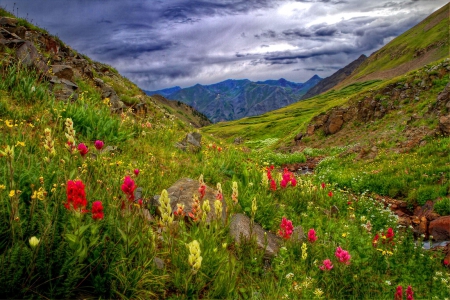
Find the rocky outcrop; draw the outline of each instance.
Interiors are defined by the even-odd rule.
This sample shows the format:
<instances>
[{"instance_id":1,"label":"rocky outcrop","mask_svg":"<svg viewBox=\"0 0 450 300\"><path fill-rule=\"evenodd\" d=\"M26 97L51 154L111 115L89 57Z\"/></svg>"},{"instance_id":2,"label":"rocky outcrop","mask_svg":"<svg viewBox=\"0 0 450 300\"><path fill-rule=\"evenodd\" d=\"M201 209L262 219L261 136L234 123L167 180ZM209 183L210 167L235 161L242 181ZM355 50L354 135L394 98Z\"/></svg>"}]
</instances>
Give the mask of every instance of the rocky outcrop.
<instances>
[{"instance_id":1,"label":"rocky outcrop","mask_svg":"<svg viewBox=\"0 0 450 300\"><path fill-rule=\"evenodd\" d=\"M450 216L445 216L437 218L429 223L429 232L433 237L433 239L437 241L441 241L450 240Z\"/></svg>"},{"instance_id":2,"label":"rocky outcrop","mask_svg":"<svg viewBox=\"0 0 450 300\"><path fill-rule=\"evenodd\" d=\"M183 140L177 143L176 142L176 147L184 151L186 151L197 152L201 150L201 141L202 137L200 133L196 132L192 132L187 134Z\"/></svg>"}]
</instances>

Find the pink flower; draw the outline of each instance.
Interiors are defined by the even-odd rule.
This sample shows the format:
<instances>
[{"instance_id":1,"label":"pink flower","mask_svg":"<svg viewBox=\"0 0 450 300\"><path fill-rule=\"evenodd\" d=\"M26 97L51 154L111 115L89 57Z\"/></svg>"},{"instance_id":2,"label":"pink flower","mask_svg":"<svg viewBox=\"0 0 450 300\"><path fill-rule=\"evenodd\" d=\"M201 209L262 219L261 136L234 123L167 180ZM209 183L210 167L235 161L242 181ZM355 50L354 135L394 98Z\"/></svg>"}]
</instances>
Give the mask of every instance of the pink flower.
<instances>
[{"instance_id":1,"label":"pink flower","mask_svg":"<svg viewBox=\"0 0 450 300\"><path fill-rule=\"evenodd\" d=\"M94 201L92 207L92 218L95 220L103 219L104 217L104 215L102 203L101 201Z\"/></svg>"},{"instance_id":2,"label":"pink flower","mask_svg":"<svg viewBox=\"0 0 450 300\"><path fill-rule=\"evenodd\" d=\"M126 176L124 179L124 181L121 187L122 190L128 197L129 202L134 201L134 191L136 188L135 182L129 177L131 176Z\"/></svg>"},{"instance_id":3,"label":"pink flower","mask_svg":"<svg viewBox=\"0 0 450 300\"><path fill-rule=\"evenodd\" d=\"M101 150L103 148L104 144L104 142L100 140L96 140L94 144L94 145L97 150Z\"/></svg>"},{"instance_id":4,"label":"pink flower","mask_svg":"<svg viewBox=\"0 0 450 300\"><path fill-rule=\"evenodd\" d=\"M402 286L398 285L400 286L397 286L395 296L394 294L394 299L397 300L401 300L403 299L403 295Z\"/></svg>"},{"instance_id":5,"label":"pink flower","mask_svg":"<svg viewBox=\"0 0 450 300\"><path fill-rule=\"evenodd\" d=\"M289 220L284 217L283 217L280 225L280 229L278 232L278 233L281 237L285 239L289 239L291 236L293 232L293 228L292 221Z\"/></svg>"},{"instance_id":6,"label":"pink flower","mask_svg":"<svg viewBox=\"0 0 450 300\"><path fill-rule=\"evenodd\" d=\"M282 188L286 188L287 184L287 182L284 178L280 183L280 185Z\"/></svg>"},{"instance_id":7,"label":"pink flower","mask_svg":"<svg viewBox=\"0 0 450 300\"><path fill-rule=\"evenodd\" d=\"M134 169L134 173L137 177L139 174L140 170L138 169Z\"/></svg>"},{"instance_id":8,"label":"pink flower","mask_svg":"<svg viewBox=\"0 0 450 300\"><path fill-rule=\"evenodd\" d=\"M407 300L414 300L413 298L413 294L414 294L412 290L412 287L410 286L409 285L406 291Z\"/></svg>"},{"instance_id":9,"label":"pink flower","mask_svg":"<svg viewBox=\"0 0 450 300\"><path fill-rule=\"evenodd\" d=\"M312 243L313 243L319 238L317 238L315 230L313 228L309 230L308 233L308 241Z\"/></svg>"},{"instance_id":10,"label":"pink flower","mask_svg":"<svg viewBox=\"0 0 450 300\"><path fill-rule=\"evenodd\" d=\"M83 143L80 143L77 148L79 152L81 155L82 156L84 157L89 151L88 147Z\"/></svg>"},{"instance_id":11,"label":"pink flower","mask_svg":"<svg viewBox=\"0 0 450 300\"><path fill-rule=\"evenodd\" d=\"M67 209L71 209L71 207L75 210L79 210L82 212L86 212L87 201L85 191L85 186L81 180L69 180L67 183L66 196L67 194L67 201L64 205Z\"/></svg>"},{"instance_id":12,"label":"pink flower","mask_svg":"<svg viewBox=\"0 0 450 300\"><path fill-rule=\"evenodd\" d=\"M326 271L331 270L333 267L333 265L330 259L327 259L323 261L323 265L319 267L321 270Z\"/></svg>"},{"instance_id":13,"label":"pink flower","mask_svg":"<svg viewBox=\"0 0 450 300\"><path fill-rule=\"evenodd\" d=\"M335 253L335 255L339 260L341 262L347 265L351 264L350 263L351 256L349 255L348 251L344 250L340 247L338 247Z\"/></svg>"},{"instance_id":14,"label":"pink flower","mask_svg":"<svg viewBox=\"0 0 450 300\"><path fill-rule=\"evenodd\" d=\"M291 186L294 187L296 186L297 182L294 176L293 178L292 176L291 181Z\"/></svg>"}]
</instances>

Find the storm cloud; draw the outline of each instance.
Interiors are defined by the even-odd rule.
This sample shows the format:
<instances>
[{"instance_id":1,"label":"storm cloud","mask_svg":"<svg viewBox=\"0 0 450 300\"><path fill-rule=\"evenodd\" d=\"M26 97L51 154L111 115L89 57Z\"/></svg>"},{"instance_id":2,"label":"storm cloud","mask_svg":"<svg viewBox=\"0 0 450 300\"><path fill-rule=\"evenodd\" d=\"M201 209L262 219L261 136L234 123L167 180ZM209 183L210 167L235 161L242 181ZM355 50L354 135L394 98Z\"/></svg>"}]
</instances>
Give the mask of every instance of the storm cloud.
<instances>
[{"instance_id":1,"label":"storm cloud","mask_svg":"<svg viewBox=\"0 0 450 300\"><path fill-rule=\"evenodd\" d=\"M304 82L315 74L324 78L364 54L369 55L447 3L446 0L424 1L402 0L397 1L321 0L246 0L237 1L225 0L210 1L206 0L162 0L158 1L133 0L129 1L81 0L62 1L58 0L2 0L1 6L46 29L80 52L96 60L112 65L124 75L144 89L153 90L176 86L187 87L197 83L210 84L230 78L235 79L247 78L254 81L283 78L296 82Z\"/></svg>"}]
</instances>

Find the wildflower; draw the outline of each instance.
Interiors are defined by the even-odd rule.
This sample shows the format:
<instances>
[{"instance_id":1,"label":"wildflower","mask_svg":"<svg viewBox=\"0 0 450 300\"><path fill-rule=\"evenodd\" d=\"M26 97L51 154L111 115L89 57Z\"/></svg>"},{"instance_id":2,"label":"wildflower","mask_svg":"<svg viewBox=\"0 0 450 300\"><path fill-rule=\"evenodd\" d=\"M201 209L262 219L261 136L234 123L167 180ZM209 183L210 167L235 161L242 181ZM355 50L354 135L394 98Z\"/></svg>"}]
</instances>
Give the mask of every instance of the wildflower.
<instances>
[{"instance_id":1,"label":"wildflower","mask_svg":"<svg viewBox=\"0 0 450 300\"><path fill-rule=\"evenodd\" d=\"M324 271L329 270L331 270L333 267L333 265L330 259L327 259L323 261L323 265L319 267L320 269Z\"/></svg>"},{"instance_id":2,"label":"wildflower","mask_svg":"<svg viewBox=\"0 0 450 300\"><path fill-rule=\"evenodd\" d=\"M102 149L104 146L104 142L100 140L96 140L94 144L94 145L97 150L102 150Z\"/></svg>"},{"instance_id":3,"label":"wildflower","mask_svg":"<svg viewBox=\"0 0 450 300\"><path fill-rule=\"evenodd\" d=\"M9 193L9 197L11 198L15 196L15 190L11 190Z\"/></svg>"},{"instance_id":4,"label":"wildflower","mask_svg":"<svg viewBox=\"0 0 450 300\"><path fill-rule=\"evenodd\" d=\"M25 142L23 142L17 141L15 147L19 146L24 147L25 147Z\"/></svg>"},{"instance_id":5,"label":"wildflower","mask_svg":"<svg viewBox=\"0 0 450 300\"><path fill-rule=\"evenodd\" d=\"M267 176L266 177L264 171L263 173L261 183L264 187L267 187L269 184L269 180Z\"/></svg>"},{"instance_id":6,"label":"wildflower","mask_svg":"<svg viewBox=\"0 0 450 300\"><path fill-rule=\"evenodd\" d=\"M6 186L2 184L1 186L0 184L0 190L5 190L6 188Z\"/></svg>"},{"instance_id":7,"label":"wildflower","mask_svg":"<svg viewBox=\"0 0 450 300\"><path fill-rule=\"evenodd\" d=\"M29 239L29 243L32 248L34 248L38 245L40 241L37 237L34 236Z\"/></svg>"},{"instance_id":8,"label":"wildflower","mask_svg":"<svg viewBox=\"0 0 450 300\"><path fill-rule=\"evenodd\" d=\"M200 269L202 260L200 246L197 240L193 241L187 245L190 253L188 258L188 262L191 267L194 274Z\"/></svg>"},{"instance_id":9,"label":"wildflower","mask_svg":"<svg viewBox=\"0 0 450 300\"><path fill-rule=\"evenodd\" d=\"M215 213L217 217L217 219L220 219L220 217L222 213L223 208L222 207L222 201L218 200L215 200L214 205L215 209Z\"/></svg>"},{"instance_id":10,"label":"wildflower","mask_svg":"<svg viewBox=\"0 0 450 300\"><path fill-rule=\"evenodd\" d=\"M278 232L278 233L281 237L285 239L289 239L291 236L293 232L293 227L292 222L284 217L283 217L280 225L280 229Z\"/></svg>"},{"instance_id":11,"label":"wildflower","mask_svg":"<svg viewBox=\"0 0 450 300\"><path fill-rule=\"evenodd\" d=\"M137 176L138 176L140 172L140 170L138 169L134 169L134 171L133 171L136 177Z\"/></svg>"},{"instance_id":12,"label":"wildflower","mask_svg":"<svg viewBox=\"0 0 450 300\"><path fill-rule=\"evenodd\" d=\"M100 220L104 218L103 206L101 201L94 201L92 205L92 218L95 220Z\"/></svg>"},{"instance_id":13,"label":"wildflower","mask_svg":"<svg viewBox=\"0 0 450 300\"><path fill-rule=\"evenodd\" d=\"M332 191L329 191L328 196L330 197L334 196L333 195Z\"/></svg>"},{"instance_id":14,"label":"wildflower","mask_svg":"<svg viewBox=\"0 0 450 300\"><path fill-rule=\"evenodd\" d=\"M84 157L89 151L88 147L83 143L80 143L77 148L82 157Z\"/></svg>"},{"instance_id":15,"label":"wildflower","mask_svg":"<svg viewBox=\"0 0 450 300\"><path fill-rule=\"evenodd\" d=\"M202 200L205 195L206 191L206 186L203 180L203 175L200 175L199 179L199 183L200 185L198 190L200 194L200 200Z\"/></svg>"},{"instance_id":16,"label":"wildflower","mask_svg":"<svg viewBox=\"0 0 450 300\"><path fill-rule=\"evenodd\" d=\"M306 243L303 243L301 248L302 252L302 259L305 260L306 260L307 256L307 247Z\"/></svg>"},{"instance_id":17,"label":"wildflower","mask_svg":"<svg viewBox=\"0 0 450 300\"><path fill-rule=\"evenodd\" d=\"M318 297L321 297L323 295L323 291L319 288L316 288L314 294L315 295Z\"/></svg>"},{"instance_id":18,"label":"wildflower","mask_svg":"<svg viewBox=\"0 0 450 300\"><path fill-rule=\"evenodd\" d=\"M202 214L202 211L200 205L200 200L199 200L197 195L195 193L193 196L193 202L191 211L188 215L193 219L194 222L200 221L199 220Z\"/></svg>"},{"instance_id":19,"label":"wildflower","mask_svg":"<svg viewBox=\"0 0 450 300\"><path fill-rule=\"evenodd\" d=\"M350 263L351 256L349 255L348 251L344 250L340 247L337 247L335 254L335 255L339 260L341 262L347 265L351 264Z\"/></svg>"},{"instance_id":20,"label":"wildflower","mask_svg":"<svg viewBox=\"0 0 450 300\"><path fill-rule=\"evenodd\" d=\"M203 204L202 205L203 214L202 215L202 221L206 221L207 214L209 213L211 208L210 209L210 205L209 200L204 200Z\"/></svg>"},{"instance_id":21,"label":"wildflower","mask_svg":"<svg viewBox=\"0 0 450 300\"><path fill-rule=\"evenodd\" d=\"M323 181L321 184L321 188L324 189L325 189L326 185Z\"/></svg>"},{"instance_id":22,"label":"wildflower","mask_svg":"<svg viewBox=\"0 0 450 300\"><path fill-rule=\"evenodd\" d=\"M32 199L36 199L37 197L37 199L42 201L43 200L44 200L47 193L42 186L41 188L40 186L39 190L33 192L32 196L31 197Z\"/></svg>"},{"instance_id":23,"label":"wildflower","mask_svg":"<svg viewBox=\"0 0 450 300\"><path fill-rule=\"evenodd\" d=\"M413 294L414 294L412 290L412 287L409 285L407 288L406 292L407 300L414 300L413 298Z\"/></svg>"},{"instance_id":24,"label":"wildflower","mask_svg":"<svg viewBox=\"0 0 450 300\"><path fill-rule=\"evenodd\" d=\"M85 212L85 208L87 205L87 201L85 191L85 186L81 180L69 180L67 183L66 196L67 194L67 203L64 204L67 210L71 208L71 205L74 210L76 210L80 209L83 212Z\"/></svg>"},{"instance_id":25,"label":"wildflower","mask_svg":"<svg viewBox=\"0 0 450 300\"><path fill-rule=\"evenodd\" d=\"M255 196L252 201L251 211L252 217L254 217L256 213L257 209L257 205L256 198Z\"/></svg>"},{"instance_id":26,"label":"wildflower","mask_svg":"<svg viewBox=\"0 0 450 300\"><path fill-rule=\"evenodd\" d=\"M270 188L272 191L276 191L277 187L274 179L271 179L270 182Z\"/></svg>"},{"instance_id":27,"label":"wildflower","mask_svg":"<svg viewBox=\"0 0 450 300\"><path fill-rule=\"evenodd\" d=\"M66 147L70 153L73 153L76 148L75 137L75 131L73 128L73 123L72 119L68 118L65 120L66 131L65 135L67 139Z\"/></svg>"},{"instance_id":28,"label":"wildflower","mask_svg":"<svg viewBox=\"0 0 450 300\"><path fill-rule=\"evenodd\" d=\"M168 225L172 224L173 220L172 209L170 203L170 198L169 198L167 190L164 189L161 193L161 195L159 199L161 206L160 205L161 215L161 220L163 224Z\"/></svg>"},{"instance_id":29,"label":"wildflower","mask_svg":"<svg viewBox=\"0 0 450 300\"><path fill-rule=\"evenodd\" d=\"M14 146L11 146L11 148L8 144L5 149L5 151L0 151L0 157L6 156L7 158L12 160L14 157Z\"/></svg>"},{"instance_id":30,"label":"wildflower","mask_svg":"<svg viewBox=\"0 0 450 300\"><path fill-rule=\"evenodd\" d=\"M122 190L128 197L129 202L134 201L135 197L134 196L134 191L136 188L136 186L134 180L131 179L130 176L126 176L124 179L124 181L121 187Z\"/></svg>"},{"instance_id":31,"label":"wildflower","mask_svg":"<svg viewBox=\"0 0 450 300\"><path fill-rule=\"evenodd\" d=\"M232 188L232 199L234 204L236 205L238 202L238 186L237 182L233 181Z\"/></svg>"},{"instance_id":32,"label":"wildflower","mask_svg":"<svg viewBox=\"0 0 450 300\"><path fill-rule=\"evenodd\" d=\"M294 276L294 274L292 273L288 273L285 277L287 278L285 279L291 280Z\"/></svg>"},{"instance_id":33,"label":"wildflower","mask_svg":"<svg viewBox=\"0 0 450 300\"><path fill-rule=\"evenodd\" d=\"M449 266L450 263L448 259L444 259L443 262L444 266Z\"/></svg>"},{"instance_id":34,"label":"wildflower","mask_svg":"<svg viewBox=\"0 0 450 300\"><path fill-rule=\"evenodd\" d=\"M388 241L392 241L394 236L394 233L392 228L390 227L387 232L386 234L386 238Z\"/></svg>"},{"instance_id":35,"label":"wildflower","mask_svg":"<svg viewBox=\"0 0 450 300\"><path fill-rule=\"evenodd\" d=\"M309 230L308 233L308 241L312 243L313 243L319 238L317 238L315 230L313 228Z\"/></svg>"},{"instance_id":36,"label":"wildflower","mask_svg":"<svg viewBox=\"0 0 450 300\"><path fill-rule=\"evenodd\" d=\"M183 204L177 203L177 209L174 213L175 216L185 216L184 207L186 206Z\"/></svg>"},{"instance_id":37,"label":"wildflower","mask_svg":"<svg viewBox=\"0 0 450 300\"><path fill-rule=\"evenodd\" d=\"M398 285L400 286L397 286L395 296L394 294L394 299L397 300L401 300L403 299L403 295L402 286Z\"/></svg>"},{"instance_id":38,"label":"wildflower","mask_svg":"<svg viewBox=\"0 0 450 300\"><path fill-rule=\"evenodd\" d=\"M219 184L218 182L216 186L217 188L216 200L218 200L222 201L223 199L223 195L221 186L220 182Z\"/></svg>"},{"instance_id":39,"label":"wildflower","mask_svg":"<svg viewBox=\"0 0 450 300\"><path fill-rule=\"evenodd\" d=\"M9 120L5 120L5 122L6 126L11 128L15 126L13 124L12 121Z\"/></svg>"},{"instance_id":40,"label":"wildflower","mask_svg":"<svg viewBox=\"0 0 450 300\"><path fill-rule=\"evenodd\" d=\"M56 153L54 146L54 142L52 138L51 131L51 129L47 128L45 128L44 132L45 136L44 143L44 148L48 151L51 156L54 156Z\"/></svg>"},{"instance_id":41,"label":"wildflower","mask_svg":"<svg viewBox=\"0 0 450 300\"><path fill-rule=\"evenodd\" d=\"M376 234L372 242L373 247L376 247L379 239L379 234Z\"/></svg>"}]
</instances>

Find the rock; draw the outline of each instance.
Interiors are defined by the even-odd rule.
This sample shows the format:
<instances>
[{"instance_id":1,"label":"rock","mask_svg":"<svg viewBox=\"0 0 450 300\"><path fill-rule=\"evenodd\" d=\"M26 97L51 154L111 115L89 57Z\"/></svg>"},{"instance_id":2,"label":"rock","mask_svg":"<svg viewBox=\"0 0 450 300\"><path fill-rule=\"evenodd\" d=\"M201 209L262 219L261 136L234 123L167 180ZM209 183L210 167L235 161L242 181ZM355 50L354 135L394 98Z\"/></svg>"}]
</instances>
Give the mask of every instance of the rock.
<instances>
[{"instance_id":1,"label":"rock","mask_svg":"<svg viewBox=\"0 0 450 300\"><path fill-rule=\"evenodd\" d=\"M64 79L60 79L55 76L49 82L53 84L53 91L56 98L56 99L64 101L73 100L77 100L79 95L75 92L78 88L78 86L74 83L68 80Z\"/></svg>"},{"instance_id":2,"label":"rock","mask_svg":"<svg viewBox=\"0 0 450 300\"><path fill-rule=\"evenodd\" d=\"M243 138L242 137L238 137L234 139L234 144L238 145L239 144L243 143Z\"/></svg>"},{"instance_id":3,"label":"rock","mask_svg":"<svg viewBox=\"0 0 450 300\"><path fill-rule=\"evenodd\" d=\"M47 66L45 58L41 55L39 53L35 47L34 44L28 41L26 41L17 49L16 54L17 58L22 62L22 64L28 67L35 66L41 73L46 74L48 71L48 66Z\"/></svg>"},{"instance_id":4,"label":"rock","mask_svg":"<svg viewBox=\"0 0 450 300\"><path fill-rule=\"evenodd\" d=\"M258 224L254 223L252 232L255 236L257 245L259 249L264 249L266 258L270 258L275 256L277 254L280 247L281 239L274 234L270 232L266 231ZM230 224L230 235L238 245L241 241L241 237L242 238L250 239L250 218L247 216L239 213L234 215L231 219ZM265 249L265 240L267 236L267 246Z\"/></svg>"},{"instance_id":5,"label":"rock","mask_svg":"<svg viewBox=\"0 0 450 300\"><path fill-rule=\"evenodd\" d=\"M332 217L333 215L334 217L338 216L339 212L339 210L337 206L335 205L334 204L331 208L330 212Z\"/></svg>"},{"instance_id":6,"label":"rock","mask_svg":"<svg viewBox=\"0 0 450 300\"><path fill-rule=\"evenodd\" d=\"M295 142L297 142L301 140L303 138L304 134L305 133L300 133L296 135L294 139Z\"/></svg>"},{"instance_id":7,"label":"rock","mask_svg":"<svg viewBox=\"0 0 450 300\"><path fill-rule=\"evenodd\" d=\"M165 264L163 260L157 257L154 257L154 263L157 269L162 270L165 268Z\"/></svg>"},{"instance_id":8,"label":"rock","mask_svg":"<svg viewBox=\"0 0 450 300\"><path fill-rule=\"evenodd\" d=\"M445 115L447 116L441 116L439 119L439 129L444 136L450 136L450 115Z\"/></svg>"},{"instance_id":9,"label":"rock","mask_svg":"<svg viewBox=\"0 0 450 300\"><path fill-rule=\"evenodd\" d=\"M325 125L325 131L326 135L333 134L339 131L344 123L343 116L343 111L341 110L334 110L330 115Z\"/></svg>"},{"instance_id":10,"label":"rock","mask_svg":"<svg viewBox=\"0 0 450 300\"><path fill-rule=\"evenodd\" d=\"M303 228L301 226L297 226L293 229L293 233L291 237L291 241L296 242L301 242L305 240L306 238L305 234L304 233Z\"/></svg>"},{"instance_id":11,"label":"rock","mask_svg":"<svg viewBox=\"0 0 450 300\"><path fill-rule=\"evenodd\" d=\"M72 67L65 65L52 65L52 68L53 74L59 78L62 78L71 81L73 80L73 77L74 73Z\"/></svg>"},{"instance_id":12,"label":"rock","mask_svg":"<svg viewBox=\"0 0 450 300\"><path fill-rule=\"evenodd\" d=\"M434 240L439 241L449 240L450 238L450 216L442 216L444 217L439 217L439 218L430 222L428 230L430 235L432 235Z\"/></svg>"},{"instance_id":13,"label":"rock","mask_svg":"<svg viewBox=\"0 0 450 300\"><path fill-rule=\"evenodd\" d=\"M3 27L16 27L18 22L18 20L14 18L8 17L0 17L0 26Z\"/></svg>"},{"instance_id":14,"label":"rock","mask_svg":"<svg viewBox=\"0 0 450 300\"><path fill-rule=\"evenodd\" d=\"M187 215L192 209L192 200L194 194L200 196L199 191L198 193L199 184L198 180L194 180L189 178L184 178L179 180L170 187L167 190L170 200L172 212L176 211L178 203L185 205L184 210ZM209 222L213 219L216 219L214 204L214 202L216 199L216 190L207 186L206 187L205 197L201 201L201 206L205 200L209 200L210 206L210 212L208 213L206 221ZM222 201L222 221L226 221L226 211L227 207L225 201ZM160 207L159 194L153 198L152 206ZM158 216L160 214L159 208L157 209Z\"/></svg>"},{"instance_id":15,"label":"rock","mask_svg":"<svg viewBox=\"0 0 450 300\"><path fill-rule=\"evenodd\" d=\"M142 199L142 195L143 189L142 187L137 187L134 192L134 196L136 201L140 199Z\"/></svg>"},{"instance_id":16,"label":"rock","mask_svg":"<svg viewBox=\"0 0 450 300\"><path fill-rule=\"evenodd\" d=\"M176 144L176 147L180 149L185 151L188 150L193 152L197 152L200 151L201 147L201 139L202 137L200 133L196 132L192 132L187 134L185 138L180 142Z\"/></svg>"}]
</instances>

